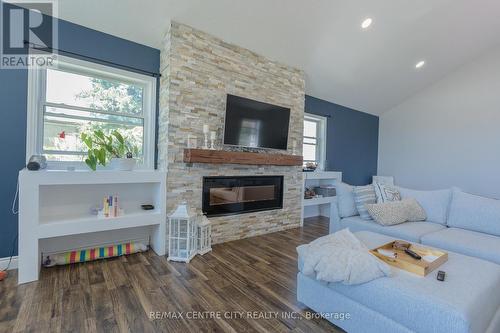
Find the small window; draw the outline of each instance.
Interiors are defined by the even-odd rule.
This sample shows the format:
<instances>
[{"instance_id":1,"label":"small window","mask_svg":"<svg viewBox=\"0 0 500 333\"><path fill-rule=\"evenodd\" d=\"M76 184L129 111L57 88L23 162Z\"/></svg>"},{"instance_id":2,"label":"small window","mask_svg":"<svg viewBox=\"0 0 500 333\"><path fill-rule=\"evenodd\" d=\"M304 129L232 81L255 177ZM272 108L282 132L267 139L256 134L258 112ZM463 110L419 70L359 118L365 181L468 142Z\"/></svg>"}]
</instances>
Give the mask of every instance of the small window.
<instances>
[{"instance_id":1,"label":"small window","mask_svg":"<svg viewBox=\"0 0 500 333\"><path fill-rule=\"evenodd\" d=\"M317 163L319 169L324 171L326 160L326 126L327 122L325 117L318 116L310 114L306 114L304 118L303 152L303 163L304 165L309 162Z\"/></svg>"},{"instance_id":2,"label":"small window","mask_svg":"<svg viewBox=\"0 0 500 333\"><path fill-rule=\"evenodd\" d=\"M86 148L80 140L81 133L100 129L107 133L117 130L125 137L131 145L137 148L136 157L143 168L154 168L154 140L155 130L156 80L151 77L97 64L60 56L55 68L42 68L29 71L29 113L27 158L34 154L44 154L52 166L82 165L86 155Z\"/></svg>"}]
</instances>

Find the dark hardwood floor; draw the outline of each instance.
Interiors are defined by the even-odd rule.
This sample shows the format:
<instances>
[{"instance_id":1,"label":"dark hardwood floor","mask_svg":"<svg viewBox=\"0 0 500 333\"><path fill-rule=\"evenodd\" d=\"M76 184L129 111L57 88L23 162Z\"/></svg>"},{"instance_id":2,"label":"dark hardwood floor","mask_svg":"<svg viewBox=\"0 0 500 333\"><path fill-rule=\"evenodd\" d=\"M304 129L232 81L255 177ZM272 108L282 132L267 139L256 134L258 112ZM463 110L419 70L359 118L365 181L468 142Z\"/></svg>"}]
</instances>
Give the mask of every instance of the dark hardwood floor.
<instances>
[{"instance_id":1,"label":"dark hardwood floor","mask_svg":"<svg viewBox=\"0 0 500 333\"><path fill-rule=\"evenodd\" d=\"M314 218L306 220L304 227L226 243L213 246L213 251L203 256L197 256L188 264L168 262L165 257L159 257L152 252L81 264L43 269L38 282L17 286L17 271L10 271L8 278L0 283L0 332L216 332L342 332L324 319L308 319L307 314L311 312L296 300L296 285L297 263L296 246L310 241L329 232L326 219Z\"/></svg>"}]
</instances>

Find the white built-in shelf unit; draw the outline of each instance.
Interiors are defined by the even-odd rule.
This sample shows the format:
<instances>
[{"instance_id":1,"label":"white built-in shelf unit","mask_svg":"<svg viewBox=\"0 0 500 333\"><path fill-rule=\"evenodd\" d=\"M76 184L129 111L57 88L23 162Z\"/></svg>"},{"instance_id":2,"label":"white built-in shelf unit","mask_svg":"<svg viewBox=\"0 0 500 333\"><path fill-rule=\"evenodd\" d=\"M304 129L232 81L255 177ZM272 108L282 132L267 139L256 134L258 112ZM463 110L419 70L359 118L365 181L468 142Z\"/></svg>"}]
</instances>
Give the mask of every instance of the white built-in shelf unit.
<instances>
[{"instance_id":1,"label":"white built-in shelf unit","mask_svg":"<svg viewBox=\"0 0 500 333\"><path fill-rule=\"evenodd\" d=\"M331 212L334 204L336 204L336 197L323 197L308 199L304 199L304 195L303 197L302 222L304 218L315 216L322 216L331 217ZM303 172L303 190L307 187L313 188L325 185L333 185L337 180L342 182L342 172L328 171L316 171L312 172Z\"/></svg>"},{"instance_id":2,"label":"white built-in shelf unit","mask_svg":"<svg viewBox=\"0 0 500 333\"><path fill-rule=\"evenodd\" d=\"M152 249L159 255L165 255L166 231L166 173L161 171L57 171L53 170L29 171L25 169L19 173L19 267L18 282L23 283L38 280L42 251L64 251L100 245L113 244L123 241L147 238ZM103 218L94 215L92 211L102 206L103 197L116 194L120 208L125 212L122 216ZM155 210L141 210L141 204L154 204Z\"/></svg>"}]
</instances>

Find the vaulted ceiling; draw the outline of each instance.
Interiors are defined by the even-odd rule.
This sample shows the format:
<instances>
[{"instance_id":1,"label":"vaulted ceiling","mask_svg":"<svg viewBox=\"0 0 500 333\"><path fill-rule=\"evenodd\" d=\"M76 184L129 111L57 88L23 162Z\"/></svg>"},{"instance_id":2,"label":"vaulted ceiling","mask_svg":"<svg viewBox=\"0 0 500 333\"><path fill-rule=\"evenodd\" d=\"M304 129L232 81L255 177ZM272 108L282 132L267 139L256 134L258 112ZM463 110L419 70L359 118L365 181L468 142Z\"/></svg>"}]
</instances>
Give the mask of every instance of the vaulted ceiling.
<instances>
[{"instance_id":1,"label":"vaulted ceiling","mask_svg":"<svg viewBox=\"0 0 500 333\"><path fill-rule=\"evenodd\" d=\"M306 74L306 88L307 94L372 114L381 114L445 75L460 65L471 60L500 43L500 0L256 0L60 0L58 16L71 22L160 49L163 37L171 19L187 24L278 61L303 69ZM374 19L372 24L366 31L361 28L361 22L368 17ZM419 70L414 66L421 59L427 63Z\"/></svg>"}]
</instances>

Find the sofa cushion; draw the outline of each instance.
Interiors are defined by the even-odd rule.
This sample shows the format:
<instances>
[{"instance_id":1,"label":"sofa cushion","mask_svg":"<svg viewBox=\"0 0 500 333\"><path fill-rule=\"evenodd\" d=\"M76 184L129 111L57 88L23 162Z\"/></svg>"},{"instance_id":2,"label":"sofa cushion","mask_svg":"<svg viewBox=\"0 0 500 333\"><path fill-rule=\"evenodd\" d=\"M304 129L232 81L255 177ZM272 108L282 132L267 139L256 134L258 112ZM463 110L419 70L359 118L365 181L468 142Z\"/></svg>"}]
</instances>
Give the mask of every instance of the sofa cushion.
<instances>
[{"instance_id":1,"label":"sofa cushion","mask_svg":"<svg viewBox=\"0 0 500 333\"><path fill-rule=\"evenodd\" d=\"M479 196L466 193L456 189L453 193L448 221L448 226L470 230L500 236L500 201L498 200Z\"/></svg>"},{"instance_id":2,"label":"sofa cushion","mask_svg":"<svg viewBox=\"0 0 500 333\"><path fill-rule=\"evenodd\" d=\"M392 176L372 176L372 183L377 183L387 185L394 186L394 177Z\"/></svg>"},{"instance_id":3,"label":"sofa cushion","mask_svg":"<svg viewBox=\"0 0 500 333\"><path fill-rule=\"evenodd\" d=\"M356 186L353 191L356 208L361 218L367 220L371 220L372 218L368 212L367 207L366 209L366 204L372 204L376 203L376 198L375 191L373 185L368 185L366 186Z\"/></svg>"},{"instance_id":4,"label":"sofa cushion","mask_svg":"<svg viewBox=\"0 0 500 333\"><path fill-rule=\"evenodd\" d=\"M354 194L353 195L354 186L352 186L342 182L335 182L336 193L337 203L338 204L339 216L343 218L358 215L358 212L355 205Z\"/></svg>"},{"instance_id":5,"label":"sofa cushion","mask_svg":"<svg viewBox=\"0 0 500 333\"><path fill-rule=\"evenodd\" d=\"M459 253L480 258L486 260L499 264L500 264L500 237L468 230L455 228L448 228L425 235L421 238L422 244L441 248L445 250Z\"/></svg>"},{"instance_id":6,"label":"sofa cushion","mask_svg":"<svg viewBox=\"0 0 500 333\"><path fill-rule=\"evenodd\" d=\"M422 236L435 231L441 230L446 227L439 224L428 222L408 222L391 226L383 226L372 221L363 220L358 215L353 217L345 218L340 221L341 228L349 228L351 232L366 231L370 231L400 239L416 242L420 242Z\"/></svg>"},{"instance_id":7,"label":"sofa cushion","mask_svg":"<svg viewBox=\"0 0 500 333\"><path fill-rule=\"evenodd\" d=\"M402 198L415 198L425 211L427 216L427 221L441 224L446 225L448 210L450 202L451 196L451 189L440 190L430 191L421 191L409 189L398 187L400 193Z\"/></svg>"}]
</instances>

